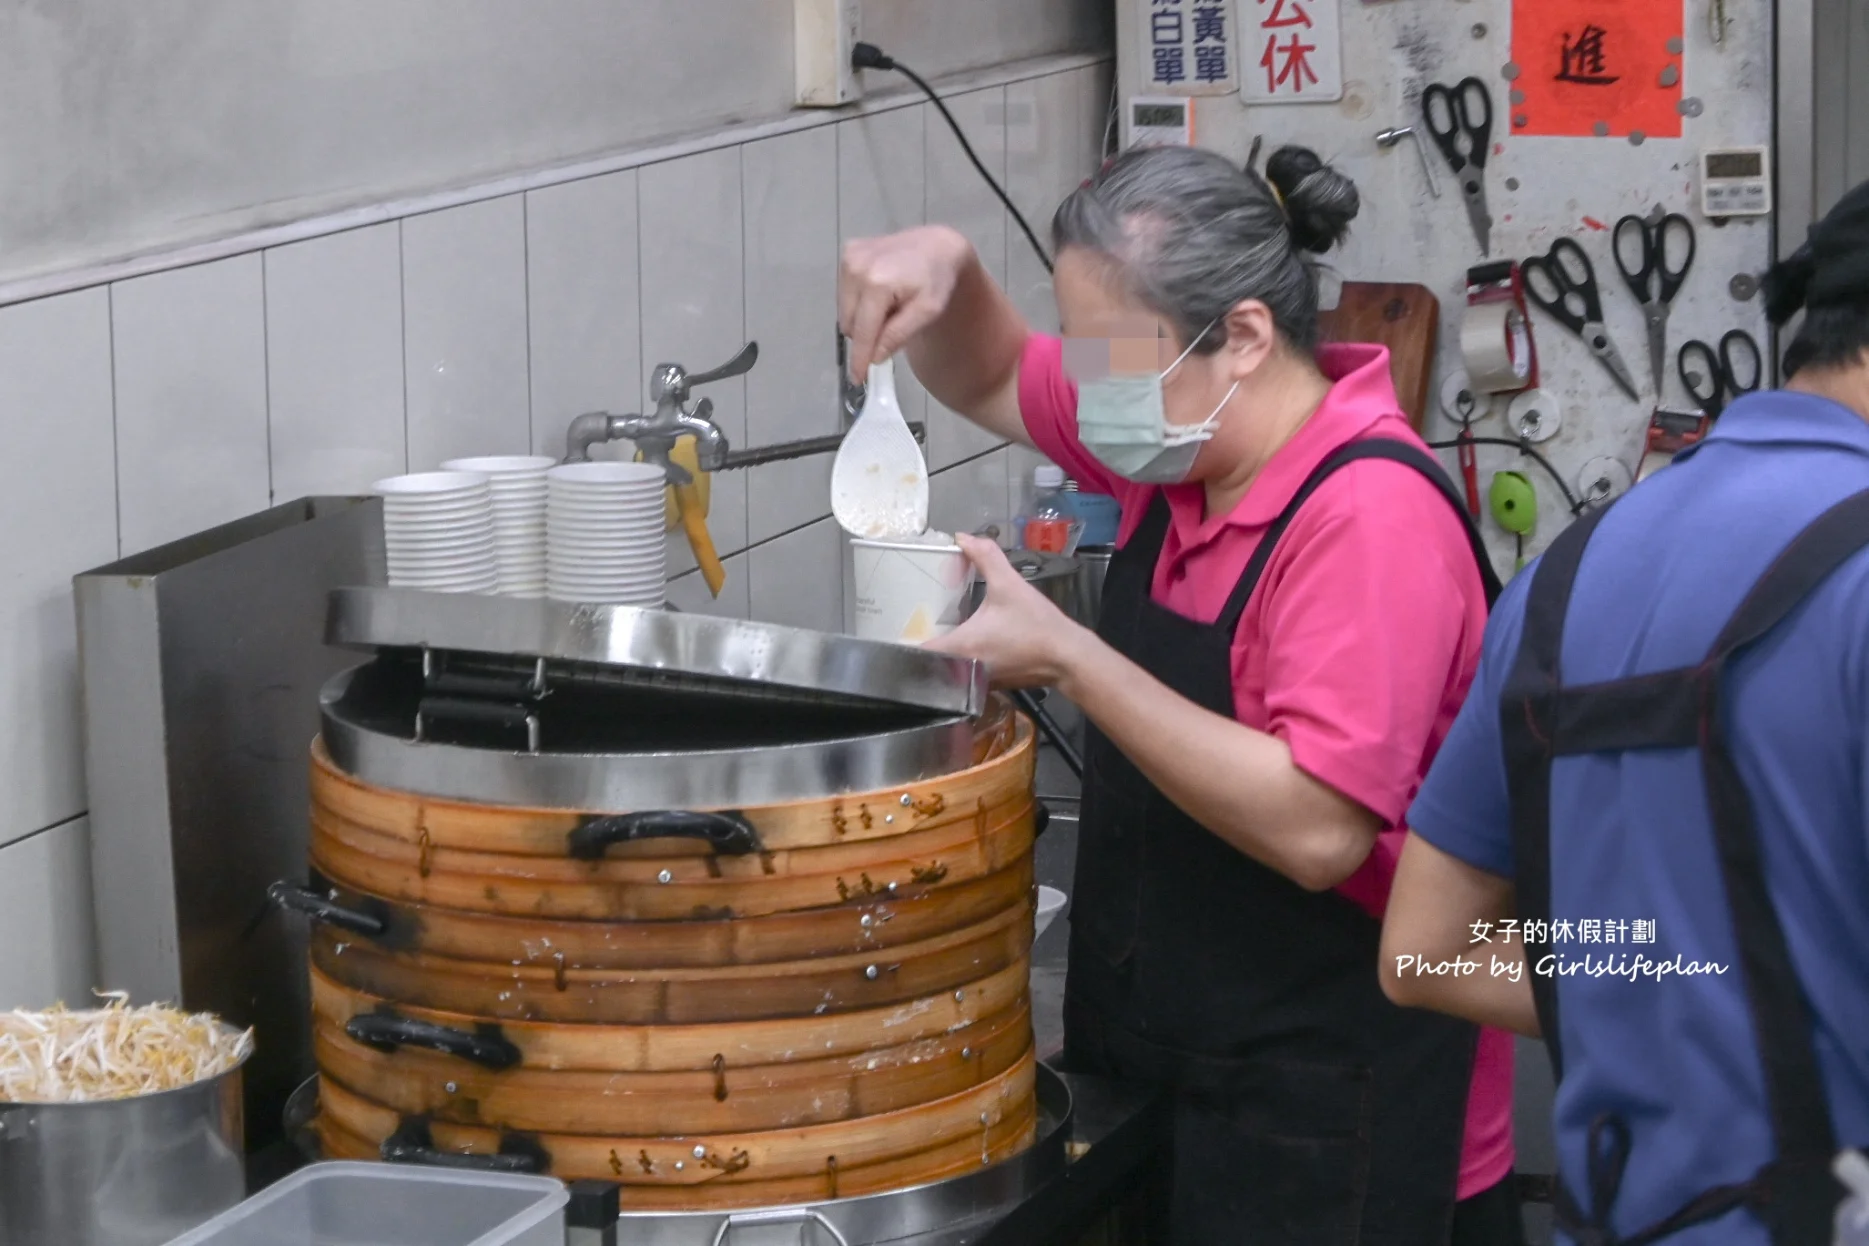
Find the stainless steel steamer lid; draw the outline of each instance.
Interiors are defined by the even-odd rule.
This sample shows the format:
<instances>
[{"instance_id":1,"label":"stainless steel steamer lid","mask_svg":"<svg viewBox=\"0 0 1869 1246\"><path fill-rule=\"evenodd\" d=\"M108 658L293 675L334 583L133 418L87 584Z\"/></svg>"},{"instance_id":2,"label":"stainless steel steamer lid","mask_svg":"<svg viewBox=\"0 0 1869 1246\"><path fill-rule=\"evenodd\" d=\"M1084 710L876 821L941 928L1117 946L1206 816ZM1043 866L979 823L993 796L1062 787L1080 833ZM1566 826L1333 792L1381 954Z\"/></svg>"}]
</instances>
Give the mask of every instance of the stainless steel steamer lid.
<instances>
[{"instance_id":1,"label":"stainless steel steamer lid","mask_svg":"<svg viewBox=\"0 0 1869 1246\"><path fill-rule=\"evenodd\" d=\"M845 724L843 714L813 714L808 731L800 714L687 715L668 720L641 706L656 694L646 689L636 698L638 714L626 703L566 748L543 747L537 752L484 742L415 737L415 700L384 689L397 675L380 660L334 676L321 693L323 742L335 766L364 782L413 793L489 805L613 812L744 808L896 786L960 771L973 764L973 720L959 713L938 718L864 715Z\"/></svg>"},{"instance_id":2,"label":"stainless steel steamer lid","mask_svg":"<svg viewBox=\"0 0 1869 1246\"><path fill-rule=\"evenodd\" d=\"M326 630L328 644L361 649L423 649L542 659L600 672L606 681L647 683L717 697L906 708L933 715L978 717L987 706L987 674L981 663L934 654L912 647L746 621L619 606L589 606L530 599L434 593L379 587L352 587L332 591Z\"/></svg>"}]
</instances>

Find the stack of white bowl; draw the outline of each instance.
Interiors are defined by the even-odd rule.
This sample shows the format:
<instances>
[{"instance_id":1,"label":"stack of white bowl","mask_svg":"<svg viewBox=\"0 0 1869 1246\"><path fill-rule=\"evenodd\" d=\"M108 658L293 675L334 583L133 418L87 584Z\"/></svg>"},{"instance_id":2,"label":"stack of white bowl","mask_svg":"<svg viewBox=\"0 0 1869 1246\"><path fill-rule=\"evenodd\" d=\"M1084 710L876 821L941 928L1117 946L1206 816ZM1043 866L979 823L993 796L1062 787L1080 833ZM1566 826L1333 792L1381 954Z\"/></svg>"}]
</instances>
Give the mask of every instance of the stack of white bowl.
<instances>
[{"instance_id":1,"label":"stack of white bowl","mask_svg":"<svg viewBox=\"0 0 1869 1246\"><path fill-rule=\"evenodd\" d=\"M490 483L497 579L496 592L508 596L543 597L546 591L546 474L558 461L544 456L497 456L457 459L442 463L443 470L477 473L486 476Z\"/></svg>"},{"instance_id":2,"label":"stack of white bowl","mask_svg":"<svg viewBox=\"0 0 1869 1246\"><path fill-rule=\"evenodd\" d=\"M486 476L467 472L434 472L400 476L377 481L371 490L382 497L389 582L392 586L438 592L491 593L498 583L490 482Z\"/></svg>"},{"instance_id":3,"label":"stack of white bowl","mask_svg":"<svg viewBox=\"0 0 1869 1246\"><path fill-rule=\"evenodd\" d=\"M547 596L556 601L658 607L666 601L665 474L658 465L632 462L590 462L554 467L547 472Z\"/></svg>"}]
</instances>

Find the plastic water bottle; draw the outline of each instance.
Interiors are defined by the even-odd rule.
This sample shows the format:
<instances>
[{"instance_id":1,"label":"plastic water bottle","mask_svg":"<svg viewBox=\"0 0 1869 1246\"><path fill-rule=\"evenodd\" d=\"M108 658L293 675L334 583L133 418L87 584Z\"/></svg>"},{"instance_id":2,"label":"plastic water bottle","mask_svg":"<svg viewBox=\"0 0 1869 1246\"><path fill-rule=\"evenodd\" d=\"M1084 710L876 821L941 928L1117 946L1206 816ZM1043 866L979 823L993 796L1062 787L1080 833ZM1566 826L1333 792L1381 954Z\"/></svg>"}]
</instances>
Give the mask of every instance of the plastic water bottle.
<instances>
[{"instance_id":1,"label":"plastic water bottle","mask_svg":"<svg viewBox=\"0 0 1869 1246\"><path fill-rule=\"evenodd\" d=\"M1869 1161L1859 1151L1848 1149L1839 1153L1833 1163L1833 1173L1850 1193L1839 1206L1834 1221L1834 1246L1869 1246Z\"/></svg>"},{"instance_id":2,"label":"plastic water bottle","mask_svg":"<svg viewBox=\"0 0 1869 1246\"><path fill-rule=\"evenodd\" d=\"M1034 494L1022 520L1020 536L1022 547L1040 553L1068 554L1074 544L1076 521L1063 494L1064 476L1061 468L1049 463L1034 468L1033 478Z\"/></svg>"}]
</instances>

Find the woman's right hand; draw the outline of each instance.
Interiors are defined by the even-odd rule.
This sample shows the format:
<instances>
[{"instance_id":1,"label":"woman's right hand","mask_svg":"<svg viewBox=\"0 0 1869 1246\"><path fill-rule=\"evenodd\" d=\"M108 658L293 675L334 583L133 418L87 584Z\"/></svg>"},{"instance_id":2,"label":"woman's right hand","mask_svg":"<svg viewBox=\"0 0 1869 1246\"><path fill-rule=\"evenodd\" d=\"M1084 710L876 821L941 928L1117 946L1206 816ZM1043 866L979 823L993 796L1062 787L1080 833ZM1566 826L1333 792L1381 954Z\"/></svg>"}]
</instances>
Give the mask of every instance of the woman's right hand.
<instances>
[{"instance_id":1,"label":"woman's right hand","mask_svg":"<svg viewBox=\"0 0 1869 1246\"><path fill-rule=\"evenodd\" d=\"M838 281L839 324L850 343L848 360L853 380L863 381L871 364L889 358L911 338L945 313L963 268L973 259L973 247L963 235L946 226L924 226L877 238L853 240L844 246Z\"/></svg>"}]
</instances>

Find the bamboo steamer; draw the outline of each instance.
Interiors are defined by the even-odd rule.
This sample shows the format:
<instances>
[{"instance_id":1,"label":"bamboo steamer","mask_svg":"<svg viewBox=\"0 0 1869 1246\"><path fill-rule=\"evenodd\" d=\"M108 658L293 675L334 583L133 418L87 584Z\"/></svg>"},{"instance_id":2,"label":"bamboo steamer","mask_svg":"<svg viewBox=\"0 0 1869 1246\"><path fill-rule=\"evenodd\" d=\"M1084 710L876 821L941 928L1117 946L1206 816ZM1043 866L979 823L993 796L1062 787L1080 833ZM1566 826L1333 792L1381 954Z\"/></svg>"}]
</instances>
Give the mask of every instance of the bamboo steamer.
<instances>
[{"instance_id":1,"label":"bamboo steamer","mask_svg":"<svg viewBox=\"0 0 1869 1246\"><path fill-rule=\"evenodd\" d=\"M592 1178L620 1182L631 1207L752 1206L795 1198L834 1197L936 1179L978 1167L1029 1142L1036 1123L1034 1090L1035 1060L1028 1044L1013 1066L972 1088L901 1110L800 1128L729 1132L696 1131L679 1136L592 1135L539 1132L517 1136L494 1128L437 1122L427 1124L436 1147L466 1155L512 1154L515 1144L539 1157L541 1169L565 1180ZM321 1112L316 1126L327 1153L334 1156L348 1145L380 1146L404 1127L404 1113L370 1100L321 1070ZM852 1184L854 1174L868 1167L894 1162L889 1185ZM638 1197L643 1190L662 1190L666 1199L651 1203Z\"/></svg>"},{"instance_id":2,"label":"bamboo steamer","mask_svg":"<svg viewBox=\"0 0 1869 1246\"><path fill-rule=\"evenodd\" d=\"M327 1158L371 1158L407 1150L623 1183L625 1206L643 1210L708 1210L847 1197L946 1179L1018 1153L1037 1131L1027 973L1032 936L1035 742L1032 725L995 697L974 724L972 765L930 779L752 807L683 808L673 813L493 804L403 790L344 772L320 741L311 753L313 884L301 906L321 917L310 939L314 1051L321 1076L317 1134ZM733 835L600 842L622 815L685 820Z\"/></svg>"},{"instance_id":3,"label":"bamboo steamer","mask_svg":"<svg viewBox=\"0 0 1869 1246\"><path fill-rule=\"evenodd\" d=\"M504 917L417 904L403 904L318 877L311 890L326 893L340 907L370 915L385 927L375 941L382 947L472 961L562 964L571 969L673 968L758 964L895 947L955 930L1007 909L1032 893L1032 859L1028 853L1006 868L964 882L915 883L896 892L833 907L749 917L633 922Z\"/></svg>"},{"instance_id":4,"label":"bamboo steamer","mask_svg":"<svg viewBox=\"0 0 1869 1246\"><path fill-rule=\"evenodd\" d=\"M962 988L868 1010L717 1025L592 1026L526 1022L501 1022L500 1034L517 1052L517 1066L526 1069L614 1072L711 1071L719 1061L732 1068L776 1064L806 1056L830 1059L960 1032L1016 1006L1027 994L1028 964L1024 959L1006 969ZM310 978L314 1023L341 1028L356 1017L392 1013L442 1028L473 1030L479 1019L466 1015L399 1005L387 999L343 987L313 968Z\"/></svg>"}]
</instances>

